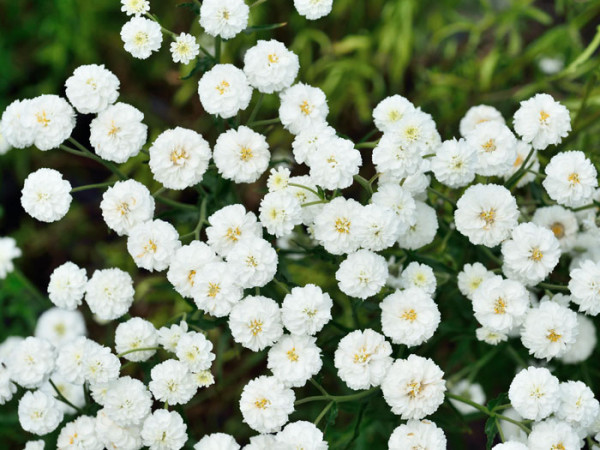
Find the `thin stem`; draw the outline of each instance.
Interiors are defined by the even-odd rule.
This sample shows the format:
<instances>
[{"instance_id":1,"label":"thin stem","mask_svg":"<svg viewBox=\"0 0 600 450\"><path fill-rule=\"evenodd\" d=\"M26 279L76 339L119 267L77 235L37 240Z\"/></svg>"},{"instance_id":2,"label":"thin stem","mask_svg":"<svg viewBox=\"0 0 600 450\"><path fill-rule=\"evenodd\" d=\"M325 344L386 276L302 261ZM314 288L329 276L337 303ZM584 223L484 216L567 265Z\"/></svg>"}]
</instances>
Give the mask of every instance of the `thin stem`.
<instances>
[{"instance_id":1,"label":"thin stem","mask_svg":"<svg viewBox=\"0 0 600 450\"><path fill-rule=\"evenodd\" d=\"M195 206L183 203L166 198L161 196L156 196L156 200L160 202L176 208L184 209L188 210L197 211L197 209Z\"/></svg>"},{"instance_id":2,"label":"thin stem","mask_svg":"<svg viewBox=\"0 0 600 450\"><path fill-rule=\"evenodd\" d=\"M358 393L343 396L339 396L327 395L306 397L295 402L295 405L300 405L306 403L317 401L322 401L326 400L333 401L339 403L352 401L361 399L370 395L379 390L379 387L375 387L368 390L362 391Z\"/></svg>"},{"instance_id":3,"label":"thin stem","mask_svg":"<svg viewBox=\"0 0 600 450\"><path fill-rule=\"evenodd\" d=\"M79 152L64 145L60 145L60 148L70 153L89 158L103 165L116 175L117 175L120 180L126 180L127 178L113 163L104 160L97 155L86 148L76 140L71 137L68 140L80 150Z\"/></svg>"},{"instance_id":4,"label":"thin stem","mask_svg":"<svg viewBox=\"0 0 600 450\"><path fill-rule=\"evenodd\" d=\"M371 195L373 194L373 190L371 185L369 181L363 177L359 175L354 175L354 180L359 183L368 194Z\"/></svg>"},{"instance_id":5,"label":"thin stem","mask_svg":"<svg viewBox=\"0 0 600 450\"><path fill-rule=\"evenodd\" d=\"M165 191L167 189L163 186L158 189L152 194L152 197L156 197L155 198Z\"/></svg>"},{"instance_id":6,"label":"thin stem","mask_svg":"<svg viewBox=\"0 0 600 450\"><path fill-rule=\"evenodd\" d=\"M264 98L264 93L261 92L253 109L248 119L247 123L252 123L256 117L261 106Z\"/></svg>"},{"instance_id":7,"label":"thin stem","mask_svg":"<svg viewBox=\"0 0 600 450\"><path fill-rule=\"evenodd\" d=\"M158 24L160 25L162 32L170 36L174 39L178 38L177 37L177 35L173 32L162 26L158 20L155 16L149 13L144 14L149 18L154 21Z\"/></svg>"},{"instance_id":8,"label":"thin stem","mask_svg":"<svg viewBox=\"0 0 600 450\"><path fill-rule=\"evenodd\" d=\"M446 397L460 402L469 405L478 410L488 415L492 416L493 414L488 408L467 398L450 392L446 392Z\"/></svg>"},{"instance_id":9,"label":"thin stem","mask_svg":"<svg viewBox=\"0 0 600 450\"><path fill-rule=\"evenodd\" d=\"M53 388L57 395L59 400L66 404L81 414L83 411L68 400L60 391L55 384L50 378L49 382Z\"/></svg>"},{"instance_id":10,"label":"thin stem","mask_svg":"<svg viewBox=\"0 0 600 450\"><path fill-rule=\"evenodd\" d=\"M539 283L538 286L539 287L546 289L564 291L569 291L569 290L568 286L565 286L547 283Z\"/></svg>"},{"instance_id":11,"label":"thin stem","mask_svg":"<svg viewBox=\"0 0 600 450\"><path fill-rule=\"evenodd\" d=\"M454 207L456 207L456 203L451 199L445 195L435 189L431 187L427 187L427 190L435 195L449 203Z\"/></svg>"},{"instance_id":12,"label":"thin stem","mask_svg":"<svg viewBox=\"0 0 600 450\"><path fill-rule=\"evenodd\" d=\"M142 347L144 348L139 348L131 349L121 353L117 354L117 357L120 358L128 354L141 351L156 351L160 349L160 347Z\"/></svg>"},{"instance_id":13,"label":"thin stem","mask_svg":"<svg viewBox=\"0 0 600 450\"><path fill-rule=\"evenodd\" d=\"M368 149L377 147L378 141L372 141L370 142L362 142L355 145L355 148L358 149Z\"/></svg>"},{"instance_id":14,"label":"thin stem","mask_svg":"<svg viewBox=\"0 0 600 450\"><path fill-rule=\"evenodd\" d=\"M332 401L327 404L327 405L320 413L317 417L314 422L314 425L317 426L320 421L326 414L331 408L335 402L333 401Z\"/></svg>"},{"instance_id":15,"label":"thin stem","mask_svg":"<svg viewBox=\"0 0 600 450\"><path fill-rule=\"evenodd\" d=\"M278 280L275 278L273 278L273 282L288 294L290 293L290 291L287 285L279 280Z\"/></svg>"},{"instance_id":16,"label":"thin stem","mask_svg":"<svg viewBox=\"0 0 600 450\"><path fill-rule=\"evenodd\" d=\"M200 217L198 222L194 230L194 234L195 240L199 240L200 234L202 227L206 222L206 218L207 202L208 198L205 196L202 201L200 209Z\"/></svg>"},{"instance_id":17,"label":"thin stem","mask_svg":"<svg viewBox=\"0 0 600 450\"><path fill-rule=\"evenodd\" d=\"M322 204L330 202L326 200L318 200L320 201L315 201L301 204L301 207L306 207L318 204Z\"/></svg>"},{"instance_id":18,"label":"thin stem","mask_svg":"<svg viewBox=\"0 0 600 450\"><path fill-rule=\"evenodd\" d=\"M501 441L504 442L505 442L505 438L504 433L500 424L500 422L496 416L495 421L495 423L499 433Z\"/></svg>"},{"instance_id":19,"label":"thin stem","mask_svg":"<svg viewBox=\"0 0 600 450\"><path fill-rule=\"evenodd\" d=\"M314 386L324 395L329 397L329 393L317 382L312 378L310 378L309 381Z\"/></svg>"},{"instance_id":20,"label":"thin stem","mask_svg":"<svg viewBox=\"0 0 600 450\"><path fill-rule=\"evenodd\" d=\"M304 189L312 193L317 196L317 197L322 198L319 194L318 192L313 189L303 185L295 183L288 183L288 186L290 186L299 188Z\"/></svg>"},{"instance_id":21,"label":"thin stem","mask_svg":"<svg viewBox=\"0 0 600 450\"><path fill-rule=\"evenodd\" d=\"M215 55L214 57L216 64L220 64L221 60L221 50L222 38L218 35L215 39Z\"/></svg>"},{"instance_id":22,"label":"thin stem","mask_svg":"<svg viewBox=\"0 0 600 450\"><path fill-rule=\"evenodd\" d=\"M257 126L270 125L276 124L280 122L280 119L278 118L274 118L272 119L262 120L253 122L248 124L249 127Z\"/></svg>"},{"instance_id":23,"label":"thin stem","mask_svg":"<svg viewBox=\"0 0 600 450\"><path fill-rule=\"evenodd\" d=\"M510 190L514 185L518 184L519 181L526 172L526 171L532 167L527 167L528 162L532 157L536 150L532 147L527 156L517 171L506 181L505 186L507 188Z\"/></svg>"},{"instance_id":24,"label":"thin stem","mask_svg":"<svg viewBox=\"0 0 600 450\"><path fill-rule=\"evenodd\" d=\"M113 185L117 182L115 181L112 181L108 182L94 184L86 185L81 186L71 189L71 193L73 193L91 189L94 189L108 187Z\"/></svg>"},{"instance_id":25,"label":"thin stem","mask_svg":"<svg viewBox=\"0 0 600 450\"><path fill-rule=\"evenodd\" d=\"M261 4L267 1L268 0L257 0L249 6L251 7L249 8L252 8Z\"/></svg>"},{"instance_id":26,"label":"thin stem","mask_svg":"<svg viewBox=\"0 0 600 450\"><path fill-rule=\"evenodd\" d=\"M497 414L494 413L494 416L499 419L505 421L512 423L516 425L524 431L524 432L529 433L532 431L525 425L523 423L509 417L503 415Z\"/></svg>"}]
</instances>

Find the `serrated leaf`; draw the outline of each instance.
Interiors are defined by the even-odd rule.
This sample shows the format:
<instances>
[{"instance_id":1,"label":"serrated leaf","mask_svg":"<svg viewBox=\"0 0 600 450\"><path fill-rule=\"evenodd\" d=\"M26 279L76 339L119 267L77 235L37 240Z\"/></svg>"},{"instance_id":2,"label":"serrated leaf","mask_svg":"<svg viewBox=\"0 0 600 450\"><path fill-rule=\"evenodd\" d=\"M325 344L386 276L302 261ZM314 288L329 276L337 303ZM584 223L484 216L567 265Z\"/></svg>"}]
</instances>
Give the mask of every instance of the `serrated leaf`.
<instances>
[{"instance_id":1,"label":"serrated leaf","mask_svg":"<svg viewBox=\"0 0 600 450\"><path fill-rule=\"evenodd\" d=\"M495 437L498 432L497 423L495 417L489 417L486 422L484 428L487 439L486 446L486 450L490 450L494 442Z\"/></svg>"},{"instance_id":2,"label":"serrated leaf","mask_svg":"<svg viewBox=\"0 0 600 450\"><path fill-rule=\"evenodd\" d=\"M251 26L242 31L247 34L251 34L255 32L267 31L272 30L283 27L287 25L287 22L283 22L281 23L271 24L265 25Z\"/></svg>"}]
</instances>

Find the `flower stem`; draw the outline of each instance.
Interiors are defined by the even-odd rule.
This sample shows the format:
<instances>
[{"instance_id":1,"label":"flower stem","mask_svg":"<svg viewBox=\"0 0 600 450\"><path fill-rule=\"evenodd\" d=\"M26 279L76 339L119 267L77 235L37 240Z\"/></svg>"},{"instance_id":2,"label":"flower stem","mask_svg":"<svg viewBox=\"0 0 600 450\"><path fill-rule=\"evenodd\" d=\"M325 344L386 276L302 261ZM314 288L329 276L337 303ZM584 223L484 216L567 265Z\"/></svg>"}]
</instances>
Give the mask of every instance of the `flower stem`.
<instances>
[{"instance_id":1,"label":"flower stem","mask_svg":"<svg viewBox=\"0 0 600 450\"><path fill-rule=\"evenodd\" d=\"M373 141L369 142L364 142L356 144L355 147L357 149L365 149L374 148L377 146L378 142L379 141Z\"/></svg>"},{"instance_id":2,"label":"flower stem","mask_svg":"<svg viewBox=\"0 0 600 450\"><path fill-rule=\"evenodd\" d=\"M320 421L325 415L333 405L335 403L334 401L330 401L327 405L327 406L323 408L323 409L317 417L314 422L314 425L317 426Z\"/></svg>"},{"instance_id":3,"label":"flower stem","mask_svg":"<svg viewBox=\"0 0 600 450\"><path fill-rule=\"evenodd\" d=\"M222 38L218 35L215 39L215 55L214 57L216 64L220 64L221 60L221 50Z\"/></svg>"},{"instance_id":4,"label":"flower stem","mask_svg":"<svg viewBox=\"0 0 600 450\"><path fill-rule=\"evenodd\" d=\"M299 188L304 189L312 193L318 197L322 199L318 192L313 189L303 185L295 183L288 183L288 186L296 187Z\"/></svg>"},{"instance_id":5,"label":"flower stem","mask_svg":"<svg viewBox=\"0 0 600 450\"><path fill-rule=\"evenodd\" d=\"M260 93L260 94L254 107L248 119L247 123L252 123L256 117L261 106L264 98L264 93Z\"/></svg>"},{"instance_id":6,"label":"flower stem","mask_svg":"<svg viewBox=\"0 0 600 450\"><path fill-rule=\"evenodd\" d=\"M166 198L161 196L156 196L156 200L160 202L176 208L184 209L193 211L197 211L197 208L193 205L183 203Z\"/></svg>"},{"instance_id":7,"label":"flower stem","mask_svg":"<svg viewBox=\"0 0 600 450\"><path fill-rule=\"evenodd\" d=\"M444 200L450 204L454 207L456 207L456 203L451 199L444 194L443 194L435 189L430 187L427 187L427 190L440 198Z\"/></svg>"},{"instance_id":8,"label":"flower stem","mask_svg":"<svg viewBox=\"0 0 600 450\"><path fill-rule=\"evenodd\" d=\"M86 185L81 186L71 189L71 193L73 193L91 189L95 189L99 188L108 187L114 185L116 181L112 181L108 182L94 184Z\"/></svg>"},{"instance_id":9,"label":"flower stem","mask_svg":"<svg viewBox=\"0 0 600 450\"><path fill-rule=\"evenodd\" d=\"M301 204L301 207L306 207L318 204L322 204L330 202L326 200L318 200L320 201L315 201Z\"/></svg>"},{"instance_id":10,"label":"flower stem","mask_svg":"<svg viewBox=\"0 0 600 450\"><path fill-rule=\"evenodd\" d=\"M66 404L75 410L80 414L83 412L81 409L76 406L65 397L64 396L57 387L54 382L50 379L49 378L49 382L53 388L57 395L59 401L60 401Z\"/></svg>"},{"instance_id":11,"label":"flower stem","mask_svg":"<svg viewBox=\"0 0 600 450\"><path fill-rule=\"evenodd\" d=\"M142 347L144 348L139 348L131 349L121 353L117 354L117 358L121 358L126 355L131 353L143 351L156 351L160 349L160 347Z\"/></svg>"},{"instance_id":12,"label":"flower stem","mask_svg":"<svg viewBox=\"0 0 600 450\"><path fill-rule=\"evenodd\" d=\"M278 118L274 118L272 119L262 120L253 122L248 124L249 127L255 126L259 126L276 124L280 122L280 119Z\"/></svg>"},{"instance_id":13,"label":"flower stem","mask_svg":"<svg viewBox=\"0 0 600 450\"><path fill-rule=\"evenodd\" d=\"M339 403L352 401L361 399L370 395L379 390L379 387L375 387L368 390L365 390L358 393L342 396L324 395L307 397L299 400L295 402L295 405L299 405L315 401L325 401L327 400Z\"/></svg>"}]
</instances>

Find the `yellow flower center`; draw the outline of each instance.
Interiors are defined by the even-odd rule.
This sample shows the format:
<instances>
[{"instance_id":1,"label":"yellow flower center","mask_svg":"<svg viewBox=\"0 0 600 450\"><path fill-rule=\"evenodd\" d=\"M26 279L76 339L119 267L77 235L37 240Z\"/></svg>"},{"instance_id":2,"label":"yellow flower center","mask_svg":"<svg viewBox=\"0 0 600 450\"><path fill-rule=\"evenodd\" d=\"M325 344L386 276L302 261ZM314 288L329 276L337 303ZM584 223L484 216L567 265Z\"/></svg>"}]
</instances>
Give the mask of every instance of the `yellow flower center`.
<instances>
[{"instance_id":1,"label":"yellow flower center","mask_svg":"<svg viewBox=\"0 0 600 450\"><path fill-rule=\"evenodd\" d=\"M50 119L47 116L45 111L40 111L42 112L37 112L35 115L38 123L42 124L43 127L47 127L50 123Z\"/></svg>"},{"instance_id":2,"label":"yellow flower center","mask_svg":"<svg viewBox=\"0 0 600 450\"><path fill-rule=\"evenodd\" d=\"M301 112L305 115L309 115L311 113L312 109L311 105L309 104L307 100L305 100L301 103L300 108Z\"/></svg>"},{"instance_id":3,"label":"yellow flower center","mask_svg":"<svg viewBox=\"0 0 600 450\"><path fill-rule=\"evenodd\" d=\"M216 90L218 91L220 95L222 95L227 91L230 86L230 85L226 80L222 80L221 83L216 86Z\"/></svg>"},{"instance_id":4,"label":"yellow flower center","mask_svg":"<svg viewBox=\"0 0 600 450\"><path fill-rule=\"evenodd\" d=\"M196 272L195 270L190 270L187 278L191 286L194 286L194 279Z\"/></svg>"},{"instance_id":5,"label":"yellow flower center","mask_svg":"<svg viewBox=\"0 0 600 450\"><path fill-rule=\"evenodd\" d=\"M486 211L482 211L479 215L480 219L482 219L485 223L484 229L489 229L491 225L495 222L496 215L496 211L493 208Z\"/></svg>"},{"instance_id":6,"label":"yellow flower center","mask_svg":"<svg viewBox=\"0 0 600 450\"><path fill-rule=\"evenodd\" d=\"M524 160L522 156L521 155L517 155L517 157L514 163L513 162L513 167L515 168L520 167Z\"/></svg>"},{"instance_id":7,"label":"yellow flower center","mask_svg":"<svg viewBox=\"0 0 600 450\"><path fill-rule=\"evenodd\" d=\"M413 322L416 320L417 316L417 314L414 309L411 309L404 311L401 316L401 318L408 321Z\"/></svg>"},{"instance_id":8,"label":"yellow flower center","mask_svg":"<svg viewBox=\"0 0 600 450\"><path fill-rule=\"evenodd\" d=\"M139 32L135 34L133 41L135 45L139 47L143 46L147 44L149 40L149 38L148 34L142 31L139 31Z\"/></svg>"},{"instance_id":9,"label":"yellow flower center","mask_svg":"<svg viewBox=\"0 0 600 450\"><path fill-rule=\"evenodd\" d=\"M555 329L549 329L546 337L549 341L553 342L557 342L561 339L562 335L556 333Z\"/></svg>"},{"instance_id":10,"label":"yellow flower center","mask_svg":"<svg viewBox=\"0 0 600 450\"><path fill-rule=\"evenodd\" d=\"M271 404L270 400L266 399L267 398L262 398L262 399L255 401L255 406L259 409L265 409Z\"/></svg>"},{"instance_id":11,"label":"yellow flower center","mask_svg":"<svg viewBox=\"0 0 600 450\"><path fill-rule=\"evenodd\" d=\"M558 222L554 222L550 227L556 238L561 239L565 234L565 229L564 225Z\"/></svg>"},{"instance_id":12,"label":"yellow flower center","mask_svg":"<svg viewBox=\"0 0 600 450\"><path fill-rule=\"evenodd\" d=\"M411 141L415 141L419 136L419 131L417 127L413 126L409 126L404 130L404 134L407 140Z\"/></svg>"},{"instance_id":13,"label":"yellow flower center","mask_svg":"<svg viewBox=\"0 0 600 450\"><path fill-rule=\"evenodd\" d=\"M274 64L279 62L279 57L275 54L269 54L268 56L268 60L269 62Z\"/></svg>"},{"instance_id":14,"label":"yellow flower center","mask_svg":"<svg viewBox=\"0 0 600 450\"><path fill-rule=\"evenodd\" d=\"M263 323L261 320L255 319L248 324L248 326L253 336L257 336L262 330Z\"/></svg>"},{"instance_id":15,"label":"yellow flower center","mask_svg":"<svg viewBox=\"0 0 600 450\"><path fill-rule=\"evenodd\" d=\"M258 265L258 263L255 257L253 256L248 256L246 259L246 264L249 266L253 267L257 267Z\"/></svg>"},{"instance_id":16,"label":"yellow flower center","mask_svg":"<svg viewBox=\"0 0 600 450\"><path fill-rule=\"evenodd\" d=\"M551 116L549 114L542 110L539 115L539 120L541 124L545 124L547 123L547 119Z\"/></svg>"},{"instance_id":17,"label":"yellow flower center","mask_svg":"<svg viewBox=\"0 0 600 450\"><path fill-rule=\"evenodd\" d=\"M313 317L317 314L317 310L316 309L312 309L304 308L303 313L305 313L308 317L312 318Z\"/></svg>"},{"instance_id":18,"label":"yellow flower center","mask_svg":"<svg viewBox=\"0 0 600 450\"><path fill-rule=\"evenodd\" d=\"M572 173L568 176L568 180L572 186L576 185L580 183L579 175L576 173Z\"/></svg>"},{"instance_id":19,"label":"yellow flower center","mask_svg":"<svg viewBox=\"0 0 600 450\"><path fill-rule=\"evenodd\" d=\"M62 336L64 335L66 331L66 327L64 323L58 323L54 326L54 330L57 335Z\"/></svg>"},{"instance_id":20,"label":"yellow flower center","mask_svg":"<svg viewBox=\"0 0 600 450\"><path fill-rule=\"evenodd\" d=\"M116 126L114 121L111 121L111 126L108 132L108 136L113 137L120 131L120 128Z\"/></svg>"},{"instance_id":21,"label":"yellow flower center","mask_svg":"<svg viewBox=\"0 0 600 450\"><path fill-rule=\"evenodd\" d=\"M542 259L543 255L543 252L537 247L531 250L530 260L531 259L534 261L538 262Z\"/></svg>"},{"instance_id":22,"label":"yellow flower center","mask_svg":"<svg viewBox=\"0 0 600 450\"><path fill-rule=\"evenodd\" d=\"M242 233L238 226L234 228L229 228L226 233L226 238L234 242L237 242Z\"/></svg>"},{"instance_id":23,"label":"yellow flower center","mask_svg":"<svg viewBox=\"0 0 600 450\"><path fill-rule=\"evenodd\" d=\"M365 347L361 347L358 352L354 354L353 360L355 364L362 364L367 363L372 354L368 353Z\"/></svg>"},{"instance_id":24,"label":"yellow flower center","mask_svg":"<svg viewBox=\"0 0 600 450\"><path fill-rule=\"evenodd\" d=\"M505 314L507 305L505 300L500 297L495 301L494 306L494 313L497 314Z\"/></svg>"},{"instance_id":25,"label":"yellow flower center","mask_svg":"<svg viewBox=\"0 0 600 450\"><path fill-rule=\"evenodd\" d=\"M296 362L300 359L299 358L295 350L295 347L290 350L286 352L287 357L290 361L295 362Z\"/></svg>"},{"instance_id":26,"label":"yellow flower center","mask_svg":"<svg viewBox=\"0 0 600 450\"><path fill-rule=\"evenodd\" d=\"M335 228L338 233L347 234L349 234L350 230L351 223L348 219L344 218L337 218L335 222Z\"/></svg>"},{"instance_id":27,"label":"yellow flower center","mask_svg":"<svg viewBox=\"0 0 600 450\"><path fill-rule=\"evenodd\" d=\"M392 110L388 113L388 117L390 121L395 122L401 119L402 117L402 115L396 110Z\"/></svg>"},{"instance_id":28,"label":"yellow flower center","mask_svg":"<svg viewBox=\"0 0 600 450\"><path fill-rule=\"evenodd\" d=\"M245 146L242 146L240 152L240 158L241 160L246 162L248 161L253 157L253 153L251 149Z\"/></svg>"},{"instance_id":29,"label":"yellow flower center","mask_svg":"<svg viewBox=\"0 0 600 450\"><path fill-rule=\"evenodd\" d=\"M230 12L227 9L223 9L225 10L222 10L222 14L221 14L223 19L225 20L229 20L230 16Z\"/></svg>"},{"instance_id":30,"label":"yellow flower center","mask_svg":"<svg viewBox=\"0 0 600 450\"><path fill-rule=\"evenodd\" d=\"M210 283L209 281L208 286L208 296L212 298L214 298L217 296L221 289L219 284L215 283Z\"/></svg>"},{"instance_id":31,"label":"yellow flower center","mask_svg":"<svg viewBox=\"0 0 600 450\"><path fill-rule=\"evenodd\" d=\"M189 156L185 149L180 147L176 147L170 154L170 160L171 160L173 164L178 165L182 164L182 162L186 160Z\"/></svg>"},{"instance_id":32,"label":"yellow flower center","mask_svg":"<svg viewBox=\"0 0 600 450\"><path fill-rule=\"evenodd\" d=\"M486 153L489 153L495 151L497 148L493 139L489 139L488 141L483 144L482 143L482 147Z\"/></svg>"},{"instance_id":33,"label":"yellow flower center","mask_svg":"<svg viewBox=\"0 0 600 450\"><path fill-rule=\"evenodd\" d=\"M412 382L407 385L409 389L407 394L409 397L414 399L419 394L423 391L423 385L419 382Z\"/></svg>"}]
</instances>

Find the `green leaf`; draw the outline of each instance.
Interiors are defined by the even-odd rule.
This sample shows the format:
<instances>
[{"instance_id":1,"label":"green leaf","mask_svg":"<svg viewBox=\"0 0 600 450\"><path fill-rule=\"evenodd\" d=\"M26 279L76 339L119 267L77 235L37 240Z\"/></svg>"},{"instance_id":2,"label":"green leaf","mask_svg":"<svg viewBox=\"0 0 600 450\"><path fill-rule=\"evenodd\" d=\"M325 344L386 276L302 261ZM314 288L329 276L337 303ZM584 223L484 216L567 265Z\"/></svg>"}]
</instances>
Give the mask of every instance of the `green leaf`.
<instances>
[{"instance_id":1,"label":"green leaf","mask_svg":"<svg viewBox=\"0 0 600 450\"><path fill-rule=\"evenodd\" d=\"M495 408L501 405L509 403L509 401L508 394L504 392L500 394L495 398L489 401L486 406L487 406L489 410L493 412Z\"/></svg>"},{"instance_id":2,"label":"green leaf","mask_svg":"<svg viewBox=\"0 0 600 450\"><path fill-rule=\"evenodd\" d=\"M487 439L486 446L486 450L490 450L494 442L495 437L498 432L497 424L495 417L489 417L486 422L484 428Z\"/></svg>"},{"instance_id":3,"label":"green leaf","mask_svg":"<svg viewBox=\"0 0 600 450\"><path fill-rule=\"evenodd\" d=\"M331 408L329 414L328 414L326 423L324 429L323 433L324 435L326 431L329 427L334 425L339 412L338 405L336 401Z\"/></svg>"},{"instance_id":4,"label":"green leaf","mask_svg":"<svg viewBox=\"0 0 600 450\"><path fill-rule=\"evenodd\" d=\"M242 31L247 34L251 34L255 32L267 31L272 30L283 27L287 25L287 22L283 22L281 23L271 24L265 25L251 26Z\"/></svg>"},{"instance_id":5,"label":"green leaf","mask_svg":"<svg viewBox=\"0 0 600 450\"><path fill-rule=\"evenodd\" d=\"M213 57L205 56L201 58L197 58L195 66L192 69L188 74L181 77L181 80L186 80L190 78L194 75L199 72L204 72L212 67L213 63Z\"/></svg>"}]
</instances>

